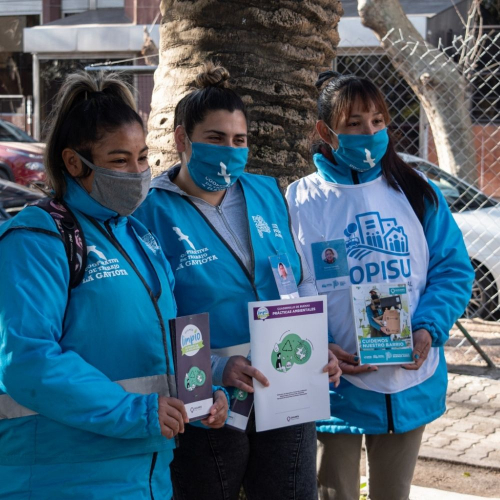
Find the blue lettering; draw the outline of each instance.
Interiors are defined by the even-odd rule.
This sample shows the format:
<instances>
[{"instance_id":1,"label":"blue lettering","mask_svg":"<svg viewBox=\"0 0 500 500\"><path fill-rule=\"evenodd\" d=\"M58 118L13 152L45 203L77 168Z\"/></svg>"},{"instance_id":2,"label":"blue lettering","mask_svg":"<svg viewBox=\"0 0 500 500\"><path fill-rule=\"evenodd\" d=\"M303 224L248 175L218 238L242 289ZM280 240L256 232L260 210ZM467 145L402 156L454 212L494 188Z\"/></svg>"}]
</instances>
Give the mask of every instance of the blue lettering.
<instances>
[{"instance_id":1,"label":"blue lettering","mask_svg":"<svg viewBox=\"0 0 500 500\"><path fill-rule=\"evenodd\" d=\"M363 282L364 278L364 273L363 268L359 266L356 266L350 269L350 279L352 284L359 284ZM355 272L359 272L359 279L355 279Z\"/></svg>"},{"instance_id":2,"label":"blue lettering","mask_svg":"<svg viewBox=\"0 0 500 500\"><path fill-rule=\"evenodd\" d=\"M196 341L200 341L201 339L201 333L198 332L198 333L190 335L189 337L182 337L181 339L181 343L182 347L186 346L187 345L191 345Z\"/></svg>"},{"instance_id":3,"label":"blue lettering","mask_svg":"<svg viewBox=\"0 0 500 500\"><path fill-rule=\"evenodd\" d=\"M379 273L380 269L377 263L370 263L366 264L366 274L367 282L371 282L373 277L377 275Z\"/></svg>"},{"instance_id":4,"label":"blue lettering","mask_svg":"<svg viewBox=\"0 0 500 500\"><path fill-rule=\"evenodd\" d=\"M400 270L398 268L398 261L396 260L391 260L387 262L387 268L389 272L393 272L395 274L388 274L387 277L389 279L395 279L399 278L400 274Z\"/></svg>"},{"instance_id":5,"label":"blue lettering","mask_svg":"<svg viewBox=\"0 0 500 500\"><path fill-rule=\"evenodd\" d=\"M386 262L384 261L382 261L381 264L382 272L382 276L385 281L387 278L386 266Z\"/></svg>"},{"instance_id":6,"label":"blue lettering","mask_svg":"<svg viewBox=\"0 0 500 500\"><path fill-rule=\"evenodd\" d=\"M405 273L404 264L404 260L402 259L400 259L402 273L405 278L409 278L411 275L411 271L410 258L406 259L407 265L407 270Z\"/></svg>"}]
</instances>

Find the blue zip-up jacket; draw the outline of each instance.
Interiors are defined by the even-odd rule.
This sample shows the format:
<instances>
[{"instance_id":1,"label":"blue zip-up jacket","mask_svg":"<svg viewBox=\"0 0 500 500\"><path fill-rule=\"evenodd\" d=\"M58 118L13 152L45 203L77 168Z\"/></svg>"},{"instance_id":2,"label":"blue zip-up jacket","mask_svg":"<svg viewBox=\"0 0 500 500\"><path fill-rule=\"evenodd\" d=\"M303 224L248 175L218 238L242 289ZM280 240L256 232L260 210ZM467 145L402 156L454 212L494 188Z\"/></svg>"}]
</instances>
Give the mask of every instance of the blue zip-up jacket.
<instances>
[{"instance_id":1,"label":"blue zip-up jacket","mask_svg":"<svg viewBox=\"0 0 500 500\"><path fill-rule=\"evenodd\" d=\"M447 384L447 373L443 347L448 338L449 331L458 317L462 314L470 298L474 273L459 229L452 216L445 200L437 187L431 183L437 194L439 203L437 208L427 202L423 225L423 230L429 251L429 259L425 288L412 318L412 331L422 328L428 330L432 338L432 346L439 348L439 362L436 370L428 379L410 388L391 394L365 390L352 384L343 378L338 388L331 387L331 419L317 422L318 432L330 432L368 434L380 434L390 432L407 432L430 422L444 413ZM334 164L321 154L316 154L313 159L319 171L328 170L328 181L342 185L354 185L352 172ZM356 173L359 184L371 182L383 175L379 165L367 171ZM300 234L300 228L295 225L294 212L305 208L295 206L294 193L299 180L288 189L287 196L295 229ZM343 225L346 221L339 220L331 213L332 223ZM335 339L335 332L331 332L331 341ZM306 240L304 246L312 244Z\"/></svg>"},{"instance_id":2,"label":"blue zip-up jacket","mask_svg":"<svg viewBox=\"0 0 500 500\"><path fill-rule=\"evenodd\" d=\"M162 437L158 417L158 394L172 395L173 361L167 322L177 314L172 292L173 276L169 265L151 233L133 217L125 218L95 202L74 180L68 178L65 201L80 223L86 240L87 263L82 283L70 291L68 258L54 221L50 215L36 207L29 207L1 227L0 235L0 420L0 465L20 465L85 462L174 450L174 441Z\"/></svg>"}]
</instances>

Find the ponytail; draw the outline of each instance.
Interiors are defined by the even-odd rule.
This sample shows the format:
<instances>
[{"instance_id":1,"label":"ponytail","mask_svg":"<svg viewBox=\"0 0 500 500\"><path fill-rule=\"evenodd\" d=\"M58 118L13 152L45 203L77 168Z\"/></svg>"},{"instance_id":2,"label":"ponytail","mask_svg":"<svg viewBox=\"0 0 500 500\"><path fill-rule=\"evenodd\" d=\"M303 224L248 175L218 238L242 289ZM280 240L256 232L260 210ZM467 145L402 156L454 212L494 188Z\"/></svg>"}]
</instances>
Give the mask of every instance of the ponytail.
<instances>
[{"instance_id":1,"label":"ponytail","mask_svg":"<svg viewBox=\"0 0 500 500\"><path fill-rule=\"evenodd\" d=\"M44 160L49 184L55 193L55 197L59 199L64 195L66 184L65 175L66 169L62 157L62 151L66 148L75 149L87 159L92 162L92 146L106 133L114 131L123 125L136 122L143 126L142 120L136 111L135 101L130 87L115 74L105 74L91 75L82 71L68 76L64 82L55 99L55 105L49 117L45 132L46 140L46 146ZM81 177L87 177L90 173L90 169L85 166Z\"/></svg>"}]
</instances>

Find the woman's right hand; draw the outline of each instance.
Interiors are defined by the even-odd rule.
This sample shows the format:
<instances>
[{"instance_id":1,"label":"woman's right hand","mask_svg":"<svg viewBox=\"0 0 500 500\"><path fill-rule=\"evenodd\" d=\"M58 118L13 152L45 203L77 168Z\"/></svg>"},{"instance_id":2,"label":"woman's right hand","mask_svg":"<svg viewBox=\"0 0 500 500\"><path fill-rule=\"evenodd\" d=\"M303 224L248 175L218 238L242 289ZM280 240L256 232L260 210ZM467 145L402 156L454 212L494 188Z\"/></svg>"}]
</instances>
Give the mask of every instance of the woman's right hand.
<instances>
[{"instance_id":1,"label":"woman's right hand","mask_svg":"<svg viewBox=\"0 0 500 500\"><path fill-rule=\"evenodd\" d=\"M378 369L376 366L368 365L359 365L359 357L354 354L350 354L342 349L338 344L329 343L329 348L337 358L339 362L339 366L342 370L342 374L353 375L362 373L378 371Z\"/></svg>"},{"instance_id":2,"label":"woman's right hand","mask_svg":"<svg viewBox=\"0 0 500 500\"><path fill-rule=\"evenodd\" d=\"M269 381L262 373L251 365L249 360L242 356L231 356L228 361L224 369L222 379L222 383L225 387L232 386L250 393L254 392L252 379L254 378L266 387L269 386Z\"/></svg>"},{"instance_id":3,"label":"woman's right hand","mask_svg":"<svg viewBox=\"0 0 500 500\"><path fill-rule=\"evenodd\" d=\"M159 405L158 409L159 421L162 435L168 439L174 438L178 433L184 433L184 424L190 422L183 402L176 398L170 397L159 396Z\"/></svg>"}]
</instances>

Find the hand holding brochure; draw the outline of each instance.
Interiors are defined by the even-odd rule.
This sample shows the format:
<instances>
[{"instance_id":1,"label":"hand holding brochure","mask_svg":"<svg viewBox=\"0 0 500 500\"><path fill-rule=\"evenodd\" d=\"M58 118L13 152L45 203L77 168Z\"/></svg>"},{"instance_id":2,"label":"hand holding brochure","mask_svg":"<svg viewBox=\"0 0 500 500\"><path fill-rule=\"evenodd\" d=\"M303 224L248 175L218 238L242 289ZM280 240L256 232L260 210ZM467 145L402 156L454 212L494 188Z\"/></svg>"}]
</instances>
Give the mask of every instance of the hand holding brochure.
<instances>
[{"instance_id":1,"label":"hand holding brochure","mask_svg":"<svg viewBox=\"0 0 500 500\"><path fill-rule=\"evenodd\" d=\"M177 397L184 403L190 422L207 417L209 410L213 403L211 361L209 325L209 313L173 318L169 323L172 343L177 391Z\"/></svg>"},{"instance_id":2,"label":"hand holding brochure","mask_svg":"<svg viewBox=\"0 0 500 500\"><path fill-rule=\"evenodd\" d=\"M413 344L411 325L411 315L409 307L409 297L407 291L406 284L379 283L375 284L352 285L351 290L355 332L360 360L360 364L386 365L393 364L406 364L415 362L412 358Z\"/></svg>"},{"instance_id":3,"label":"hand holding brochure","mask_svg":"<svg viewBox=\"0 0 500 500\"><path fill-rule=\"evenodd\" d=\"M259 370L268 378L270 385L266 388L254 379L254 401L257 432L328 418L330 414L328 373L322 371L328 362L328 344L326 306L326 296L317 296L294 299L254 302L248 303L252 359L252 365Z\"/></svg>"}]
</instances>

